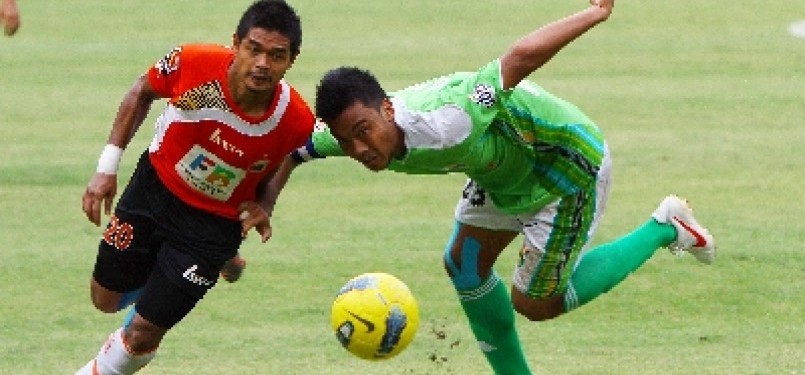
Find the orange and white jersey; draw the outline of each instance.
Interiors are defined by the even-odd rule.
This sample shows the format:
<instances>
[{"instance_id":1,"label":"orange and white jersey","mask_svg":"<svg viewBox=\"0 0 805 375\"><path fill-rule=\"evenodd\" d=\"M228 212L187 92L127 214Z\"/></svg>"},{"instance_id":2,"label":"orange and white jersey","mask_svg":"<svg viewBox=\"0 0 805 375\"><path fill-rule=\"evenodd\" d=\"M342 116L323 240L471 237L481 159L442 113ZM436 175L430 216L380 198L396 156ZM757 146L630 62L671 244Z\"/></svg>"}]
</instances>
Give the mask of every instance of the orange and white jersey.
<instances>
[{"instance_id":1,"label":"orange and white jersey","mask_svg":"<svg viewBox=\"0 0 805 375\"><path fill-rule=\"evenodd\" d=\"M148 71L149 83L159 95L170 99L165 109L156 122L156 133L149 147L150 160L159 177L168 189L187 204L205 211L232 219L238 219L237 207L243 201L255 199L257 186L261 179L276 169L287 154L305 144L314 127L315 118L307 104L298 92L283 80L277 84L272 104L266 113L258 118L246 115L233 103L228 86L227 73L235 52L224 46L191 44L175 48Z\"/></svg>"}]
</instances>

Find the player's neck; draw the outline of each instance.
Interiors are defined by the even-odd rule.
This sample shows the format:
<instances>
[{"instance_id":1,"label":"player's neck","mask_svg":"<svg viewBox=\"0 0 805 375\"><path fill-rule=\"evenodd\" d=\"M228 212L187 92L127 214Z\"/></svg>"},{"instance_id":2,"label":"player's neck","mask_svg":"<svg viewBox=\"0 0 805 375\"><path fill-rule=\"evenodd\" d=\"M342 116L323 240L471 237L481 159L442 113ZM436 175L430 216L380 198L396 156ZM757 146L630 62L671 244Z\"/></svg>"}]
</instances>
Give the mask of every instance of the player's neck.
<instances>
[{"instance_id":1,"label":"player's neck","mask_svg":"<svg viewBox=\"0 0 805 375\"><path fill-rule=\"evenodd\" d=\"M258 92L250 90L245 87L232 87L231 92L234 103L240 111L249 116L256 117L261 117L265 115L273 101L276 90L272 90L269 92Z\"/></svg>"}]
</instances>

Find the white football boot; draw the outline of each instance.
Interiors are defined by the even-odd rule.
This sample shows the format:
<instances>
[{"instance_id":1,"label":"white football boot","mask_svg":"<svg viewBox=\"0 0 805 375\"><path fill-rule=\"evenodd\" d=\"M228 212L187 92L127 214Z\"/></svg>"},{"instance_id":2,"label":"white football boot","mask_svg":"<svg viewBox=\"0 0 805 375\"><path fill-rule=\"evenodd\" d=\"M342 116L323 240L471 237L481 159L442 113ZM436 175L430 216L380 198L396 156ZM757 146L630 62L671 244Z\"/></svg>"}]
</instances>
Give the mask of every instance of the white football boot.
<instances>
[{"instance_id":1,"label":"white football boot","mask_svg":"<svg viewBox=\"0 0 805 375\"><path fill-rule=\"evenodd\" d=\"M696 259L703 263L708 264L712 263L716 254L716 249L714 238L707 229L699 224L694 218L692 209L688 206L687 202L674 195L670 195L661 202L659 206L651 216L660 223L671 224L676 228L677 236L676 240L667 246L671 253L678 255L687 252L695 256Z\"/></svg>"}]
</instances>

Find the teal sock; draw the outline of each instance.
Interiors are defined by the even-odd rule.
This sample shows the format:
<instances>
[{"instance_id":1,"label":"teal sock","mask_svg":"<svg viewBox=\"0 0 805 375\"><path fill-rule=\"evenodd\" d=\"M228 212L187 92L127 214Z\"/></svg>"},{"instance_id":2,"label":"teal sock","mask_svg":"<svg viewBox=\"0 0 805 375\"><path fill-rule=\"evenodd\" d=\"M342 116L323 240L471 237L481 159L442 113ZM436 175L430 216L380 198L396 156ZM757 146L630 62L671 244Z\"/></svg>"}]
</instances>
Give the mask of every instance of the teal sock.
<instances>
[{"instance_id":1,"label":"teal sock","mask_svg":"<svg viewBox=\"0 0 805 375\"><path fill-rule=\"evenodd\" d=\"M569 311L578 307L609 291L613 287L619 283L651 257L658 248L666 245L675 239L676 231L672 225L659 223L653 219L649 219L646 223L632 232L610 243L600 245L586 252L579 261L572 275L565 298L565 310Z\"/></svg>"},{"instance_id":2,"label":"teal sock","mask_svg":"<svg viewBox=\"0 0 805 375\"><path fill-rule=\"evenodd\" d=\"M460 300L472 330L482 350L495 374L502 375L529 375L531 372L525 359L515 327L514 313L508 291L497 275L493 274L478 287L472 290L464 291L459 291Z\"/></svg>"},{"instance_id":3,"label":"teal sock","mask_svg":"<svg viewBox=\"0 0 805 375\"><path fill-rule=\"evenodd\" d=\"M131 324L136 313L136 309L133 305L126 315L123 321L122 327L125 329L128 328Z\"/></svg>"},{"instance_id":4,"label":"teal sock","mask_svg":"<svg viewBox=\"0 0 805 375\"><path fill-rule=\"evenodd\" d=\"M118 311L123 309L127 307L137 301L142 293L143 289L144 288L140 288L135 290L123 293L119 302L118 307Z\"/></svg>"}]
</instances>

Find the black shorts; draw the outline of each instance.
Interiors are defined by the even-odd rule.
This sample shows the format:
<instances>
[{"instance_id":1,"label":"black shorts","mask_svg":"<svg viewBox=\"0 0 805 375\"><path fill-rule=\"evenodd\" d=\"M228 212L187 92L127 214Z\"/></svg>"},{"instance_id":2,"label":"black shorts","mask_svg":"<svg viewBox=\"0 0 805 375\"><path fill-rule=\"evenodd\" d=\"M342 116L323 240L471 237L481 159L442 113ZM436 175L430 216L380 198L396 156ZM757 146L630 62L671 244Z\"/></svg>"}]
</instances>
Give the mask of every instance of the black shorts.
<instances>
[{"instance_id":1,"label":"black shorts","mask_svg":"<svg viewBox=\"0 0 805 375\"><path fill-rule=\"evenodd\" d=\"M143 288L143 292L136 306L137 312L150 322L164 328L170 328L183 318L217 281L220 269L225 261L235 256L242 240L240 222L208 213L189 206L171 193L158 178L145 151L141 157L129 183L121 195L112 217L101 239L93 277L101 285L110 290L123 293Z\"/></svg>"}]
</instances>

